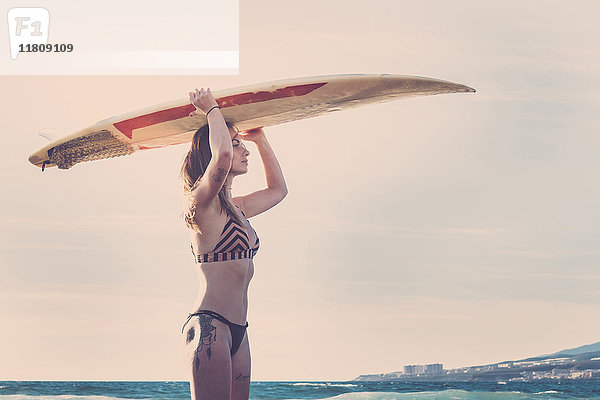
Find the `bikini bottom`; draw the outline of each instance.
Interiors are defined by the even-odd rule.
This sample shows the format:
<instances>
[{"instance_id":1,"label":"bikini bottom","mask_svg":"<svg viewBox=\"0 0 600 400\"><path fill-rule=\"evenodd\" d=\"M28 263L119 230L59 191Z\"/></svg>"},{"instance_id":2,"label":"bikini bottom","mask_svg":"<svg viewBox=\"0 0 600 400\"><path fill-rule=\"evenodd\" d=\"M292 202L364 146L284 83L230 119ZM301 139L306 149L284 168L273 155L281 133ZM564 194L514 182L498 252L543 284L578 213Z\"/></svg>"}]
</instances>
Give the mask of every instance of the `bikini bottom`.
<instances>
[{"instance_id":1,"label":"bikini bottom","mask_svg":"<svg viewBox=\"0 0 600 400\"><path fill-rule=\"evenodd\" d=\"M182 334L185 328L185 327L192 317L197 316L205 315L218 320L228 326L231 334L232 341L231 352L231 357L235 354L239 348L244 337L248 326L248 322L244 325L239 325L231 322L227 319L221 315L215 312L208 310L200 310L197 312L189 315L187 319L182 328Z\"/></svg>"}]
</instances>

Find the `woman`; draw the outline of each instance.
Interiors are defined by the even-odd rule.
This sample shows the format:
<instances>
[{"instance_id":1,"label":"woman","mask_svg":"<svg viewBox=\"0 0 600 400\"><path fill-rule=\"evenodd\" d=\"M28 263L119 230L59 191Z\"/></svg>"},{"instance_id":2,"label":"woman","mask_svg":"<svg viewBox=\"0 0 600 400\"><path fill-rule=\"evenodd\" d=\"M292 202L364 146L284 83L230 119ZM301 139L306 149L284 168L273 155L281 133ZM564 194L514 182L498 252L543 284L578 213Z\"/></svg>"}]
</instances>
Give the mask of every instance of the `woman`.
<instances>
[{"instance_id":1,"label":"woman","mask_svg":"<svg viewBox=\"0 0 600 400\"><path fill-rule=\"evenodd\" d=\"M182 330L186 356L192 369L191 390L192 399L203 400L248 399L250 383L250 353L247 332L247 290L254 271L253 258L259 247L259 239L247 219L263 212L278 204L288 193L281 169L262 129L257 129L241 134L230 124L226 123L216 102L209 89L190 92L190 101L197 108L191 115L205 112L208 124L195 133L192 144L181 170L188 202L187 209L184 215L186 223L191 230L191 245L199 276L203 277L206 283L204 293L200 294ZM243 196L231 198L231 186L234 178L247 172L249 152L243 144L242 139L256 144L264 166L268 188Z\"/></svg>"}]
</instances>

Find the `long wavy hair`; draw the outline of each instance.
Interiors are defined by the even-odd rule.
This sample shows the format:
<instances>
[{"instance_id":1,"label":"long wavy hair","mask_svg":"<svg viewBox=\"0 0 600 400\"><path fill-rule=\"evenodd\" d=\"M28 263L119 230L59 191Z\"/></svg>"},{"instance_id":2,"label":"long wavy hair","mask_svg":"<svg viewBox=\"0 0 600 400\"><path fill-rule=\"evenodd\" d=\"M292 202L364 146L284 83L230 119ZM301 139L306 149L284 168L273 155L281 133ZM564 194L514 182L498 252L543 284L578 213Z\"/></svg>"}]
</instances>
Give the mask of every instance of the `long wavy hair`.
<instances>
[{"instance_id":1,"label":"long wavy hair","mask_svg":"<svg viewBox=\"0 0 600 400\"><path fill-rule=\"evenodd\" d=\"M182 179L184 184L184 193L188 200L188 205L182 215L187 226L199 232L200 230L195 220L196 204L192 198L192 193L198 184L200 178L205 172L212 157L209 141L209 128L207 124L198 129L195 133L192 140L191 147L184 160L180 173ZM221 212L225 211L230 216L240 224L244 225L235 209L235 205L227 198L225 185L224 184L218 194L221 207ZM227 122L227 127L237 129L232 123Z\"/></svg>"}]
</instances>

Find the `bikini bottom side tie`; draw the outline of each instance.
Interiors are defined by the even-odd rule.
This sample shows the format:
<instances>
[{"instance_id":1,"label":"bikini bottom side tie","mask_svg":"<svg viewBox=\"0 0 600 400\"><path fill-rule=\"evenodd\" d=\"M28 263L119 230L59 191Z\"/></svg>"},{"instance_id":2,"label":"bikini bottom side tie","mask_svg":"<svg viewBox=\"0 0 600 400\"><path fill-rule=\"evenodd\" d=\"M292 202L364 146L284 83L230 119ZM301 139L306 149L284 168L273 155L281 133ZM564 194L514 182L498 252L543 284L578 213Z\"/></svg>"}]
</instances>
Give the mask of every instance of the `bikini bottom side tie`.
<instances>
[{"instance_id":1,"label":"bikini bottom side tie","mask_svg":"<svg viewBox=\"0 0 600 400\"><path fill-rule=\"evenodd\" d=\"M227 325L230 331L232 340L231 355L232 356L237 352L245 335L247 328L249 324L241 325L233 323L221 315L213 311L207 310L200 310L197 312L189 315L187 319L182 328L182 334L184 331L185 327L192 317L204 315L209 316Z\"/></svg>"}]
</instances>

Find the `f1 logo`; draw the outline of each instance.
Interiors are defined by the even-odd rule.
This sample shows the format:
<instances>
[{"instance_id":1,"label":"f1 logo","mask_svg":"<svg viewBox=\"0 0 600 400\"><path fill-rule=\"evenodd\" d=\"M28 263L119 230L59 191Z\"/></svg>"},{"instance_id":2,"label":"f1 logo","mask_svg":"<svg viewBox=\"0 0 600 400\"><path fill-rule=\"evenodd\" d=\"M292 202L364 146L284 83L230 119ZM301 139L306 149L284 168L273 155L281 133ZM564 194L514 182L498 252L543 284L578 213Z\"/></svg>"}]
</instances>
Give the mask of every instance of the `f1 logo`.
<instances>
[{"instance_id":1,"label":"f1 logo","mask_svg":"<svg viewBox=\"0 0 600 400\"><path fill-rule=\"evenodd\" d=\"M21 45L32 44L43 44L47 43L49 26L49 13L47 9L43 8L13 8L8 11L8 21L11 52L11 59L16 59Z\"/></svg>"}]
</instances>

